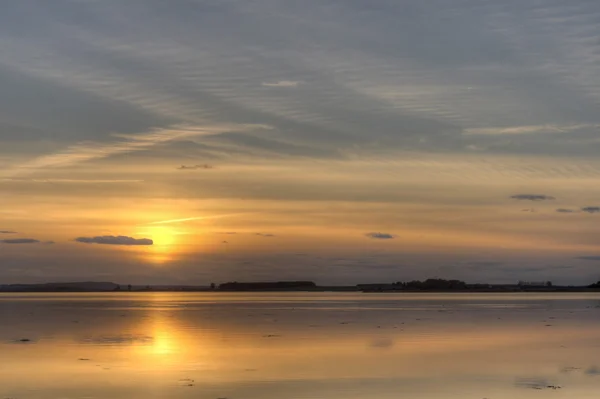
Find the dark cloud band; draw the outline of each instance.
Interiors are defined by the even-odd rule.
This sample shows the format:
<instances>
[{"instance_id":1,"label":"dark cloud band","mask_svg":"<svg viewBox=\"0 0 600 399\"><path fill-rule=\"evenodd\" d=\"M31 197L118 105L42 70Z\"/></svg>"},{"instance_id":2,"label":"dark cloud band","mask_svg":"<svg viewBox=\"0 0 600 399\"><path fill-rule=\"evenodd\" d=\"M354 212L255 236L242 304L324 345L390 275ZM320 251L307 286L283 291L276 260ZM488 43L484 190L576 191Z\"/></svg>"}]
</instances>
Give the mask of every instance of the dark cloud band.
<instances>
[{"instance_id":1,"label":"dark cloud band","mask_svg":"<svg viewBox=\"0 0 600 399\"><path fill-rule=\"evenodd\" d=\"M0 240L1 243L8 244L33 244L40 243L40 241L36 239L28 238L18 238L14 239L10 239Z\"/></svg>"},{"instance_id":2,"label":"dark cloud band","mask_svg":"<svg viewBox=\"0 0 600 399\"><path fill-rule=\"evenodd\" d=\"M539 201L549 200L553 200L556 198L555 197L543 194L515 194L517 195L512 195L510 198L518 200Z\"/></svg>"},{"instance_id":3,"label":"dark cloud band","mask_svg":"<svg viewBox=\"0 0 600 399\"><path fill-rule=\"evenodd\" d=\"M132 237L124 236L98 236L94 237L79 237L74 240L81 243L90 244L116 245L133 246L146 246L153 245L153 240L146 238L137 239Z\"/></svg>"},{"instance_id":4,"label":"dark cloud band","mask_svg":"<svg viewBox=\"0 0 600 399\"><path fill-rule=\"evenodd\" d=\"M369 232L371 233L367 233L366 236L373 239L391 239L395 238L395 235L389 233L373 232Z\"/></svg>"}]
</instances>

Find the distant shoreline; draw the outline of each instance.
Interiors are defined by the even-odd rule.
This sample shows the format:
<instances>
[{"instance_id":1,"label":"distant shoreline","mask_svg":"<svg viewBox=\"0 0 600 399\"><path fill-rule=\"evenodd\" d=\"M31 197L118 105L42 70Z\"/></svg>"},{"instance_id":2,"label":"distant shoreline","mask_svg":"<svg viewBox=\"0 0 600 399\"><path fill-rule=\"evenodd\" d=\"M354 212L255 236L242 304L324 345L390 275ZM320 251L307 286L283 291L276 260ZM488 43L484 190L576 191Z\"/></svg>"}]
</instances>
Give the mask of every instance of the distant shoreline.
<instances>
[{"instance_id":1,"label":"distant shoreline","mask_svg":"<svg viewBox=\"0 0 600 399\"><path fill-rule=\"evenodd\" d=\"M175 288L153 289L111 290L92 289L50 290L29 289L7 290L0 289L0 294L39 293L96 293L119 294L154 293L211 293L216 294L239 293L353 293L376 294L426 294L431 293L456 294L497 293L504 293L508 294L513 293L600 293L600 289L582 288L532 289L510 290L495 289L475 290L371 290L349 289L343 287L337 288L295 289L231 290L210 289L198 288L179 289Z\"/></svg>"},{"instance_id":2,"label":"distant shoreline","mask_svg":"<svg viewBox=\"0 0 600 399\"><path fill-rule=\"evenodd\" d=\"M111 282L64 282L33 284L18 284L0 285L0 293L98 293L183 292L223 293L242 292L261 292L266 293L280 292L349 292L372 293L465 293L510 293L523 292L546 293L600 292L600 288L597 283L590 286L554 286L549 283L544 285L504 284L468 284L455 280L437 280L431 279L424 282L419 282L384 284L362 284L341 286L327 285L320 286L311 281L246 282L231 282L218 285L212 284L208 286L192 285L124 285Z\"/></svg>"}]
</instances>

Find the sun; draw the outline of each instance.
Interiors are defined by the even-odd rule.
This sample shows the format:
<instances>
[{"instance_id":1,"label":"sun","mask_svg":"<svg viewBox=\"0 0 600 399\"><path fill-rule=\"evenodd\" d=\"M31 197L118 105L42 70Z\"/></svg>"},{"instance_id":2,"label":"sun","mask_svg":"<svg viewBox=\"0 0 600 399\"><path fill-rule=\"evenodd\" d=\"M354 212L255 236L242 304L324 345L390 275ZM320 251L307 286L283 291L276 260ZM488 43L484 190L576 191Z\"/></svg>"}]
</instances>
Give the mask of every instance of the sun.
<instances>
[{"instance_id":1,"label":"sun","mask_svg":"<svg viewBox=\"0 0 600 399\"><path fill-rule=\"evenodd\" d=\"M157 247L162 246L169 246L173 245L176 241L176 235L179 233L170 227L166 226L151 226L146 229L148 238L152 239L154 243L153 245Z\"/></svg>"},{"instance_id":2,"label":"sun","mask_svg":"<svg viewBox=\"0 0 600 399\"><path fill-rule=\"evenodd\" d=\"M144 251L144 258L155 263L165 263L174 258L177 254L178 237L181 233L177 230L168 226L148 226L138 233L145 237L153 240L153 246L148 247L147 251Z\"/></svg>"}]
</instances>

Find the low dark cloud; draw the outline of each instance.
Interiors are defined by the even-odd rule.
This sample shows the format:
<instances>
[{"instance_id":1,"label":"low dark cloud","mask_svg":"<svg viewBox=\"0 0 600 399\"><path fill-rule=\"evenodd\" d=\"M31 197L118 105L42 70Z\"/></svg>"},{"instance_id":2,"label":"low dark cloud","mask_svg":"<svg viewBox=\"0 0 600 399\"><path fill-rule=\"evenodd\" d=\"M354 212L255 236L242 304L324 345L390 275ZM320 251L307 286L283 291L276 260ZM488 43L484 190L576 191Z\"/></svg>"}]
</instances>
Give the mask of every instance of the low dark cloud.
<instances>
[{"instance_id":1,"label":"low dark cloud","mask_svg":"<svg viewBox=\"0 0 600 399\"><path fill-rule=\"evenodd\" d=\"M117 345L148 344L153 342L154 338L152 336L140 335L124 334L122 335L109 335L93 337L87 337L79 340L79 342L84 344Z\"/></svg>"},{"instance_id":2,"label":"low dark cloud","mask_svg":"<svg viewBox=\"0 0 600 399\"><path fill-rule=\"evenodd\" d=\"M598 206L587 206L589 207L585 207L581 208L581 211L584 212L592 214L595 213L600 213L600 207Z\"/></svg>"},{"instance_id":3,"label":"low dark cloud","mask_svg":"<svg viewBox=\"0 0 600 399\"><path fill-rule=\"evenodd\" d=\"M520 200L537 201L551 200L553 200L556 198L551 196L542 194L515 194L517 195L513 195L509 198Z\"/></svg>"},{"instance_id":4,"label":"low dark cloud","mask_svg":"<svg viewBox=\"0 0 600 399\"><path fill-rule=\"evenodd\" d=\"M375 232L369 232L371 233L367 233L366 236L373 239L391 239L395 238L395 235L387 233Z\"/></svg>"},{"instance_id":5,"label":"low dark cloud","mask_svg":"<svg viewBox=\"0 0 600 399\"><path fill-rule=\"evenodd\" d=\"M563 208L560 208L556 209L556 212L561 213L576 213L579 211L572 209Z\"/></svg>"},{"instance_id":6,"label":"low dark cloud","mask_svg":"<svg viewBox=\"0 0 600 399\"><path fill-rule=\"evenodd\" d=\"M274 237L275 235L276 234L266 233L256 233L255 235L263 237Z\"/></svg>"},{"instance_id":7,"label":"low dark cloud","mask_svg":"<svg viewBox=\"0 0 600 399\"><path fill-rule=\"evenodd\" d=\"M369 346L372 348L379 349L389 349L393 347L395 343L393 339L389 338L378 338L371 341Z\"/></svg>"},{"instance_id":8,"label":"low dark cloud","mask_svg":"<svg viewBox=\"0 0 600 399\"><path fill-rule=\"evenodd\" d=\"M600 261L600 256L581 256L576 258L576 259L583 260L596 261Z\"/></svg>"},{"instance_id":9,"label":"low dark cloud","mask_svg":"<svg viewBox=\"0 0 600 399\"><path fill-rule=\"evenodd\" d=\"M600 376L600 369L596 366L592 366L586 370L585 373L586 375L591 376Z\"/></svg>"},{"instance_id":10,"label":"low dark cloud","mask_svg":"<svg viewBox=\"0 0 600 399\"><path fill-rule=\"evenodd\" d=\"M542 389L552 385L548 379L541 377L518 377L515 382L515 386L519 388L534 389Z\"/></svg>"},{"instance_id":11,"label":"low dark cloud","mask_svg":"<svg viewBox=\"0 0 600 399\"><path fill-rule=\"evenodd\" d=\"M29 238L18 238L14 239L10 239L0 240L1 243L8 244L31 244L40 243L40 241L35 239Z\"/></svg>"},{"instance_id":12,"label":"low dark cloud","mask_svg":"<svg viewBox=\"0 0 600 399\"><path fill-rule=\"evenodd\" d=\"M137 239L132 237L124 236L98 236L94 237L79 237L74 240L81 243L90 244L119 245L132 246L142 246L153 245L153 240L145 238Z\"/></svg>"},{"instance_id":13,"label":"low dark cloud","mask_svg":"<svg viewBox=\"0 0 600 399\"><path fill-rule=\"evenodd\" d=\"M18 232L7 230L0 230L0 234L15 234Z\"/></svg>"},{"instance_id":14,"label":"low dark cloud","mask_svg":"<svg viewBox=\"0 0 600 399\"><path fill-rule=\"evenodd\" d=\"M208 169L214 169L214 166L207 164L199 164L195 165L182 165L176 169L180 170L189 170Z\"/></svg>"}]
</instances>

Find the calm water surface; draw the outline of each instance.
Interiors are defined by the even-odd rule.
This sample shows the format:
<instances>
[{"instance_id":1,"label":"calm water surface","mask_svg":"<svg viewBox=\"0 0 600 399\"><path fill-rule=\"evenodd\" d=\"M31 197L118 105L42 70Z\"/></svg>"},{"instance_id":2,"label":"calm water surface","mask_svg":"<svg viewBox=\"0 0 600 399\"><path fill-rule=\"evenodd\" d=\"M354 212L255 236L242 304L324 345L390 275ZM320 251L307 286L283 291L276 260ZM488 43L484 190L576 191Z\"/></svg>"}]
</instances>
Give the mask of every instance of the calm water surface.
<instances>
[{"instance_id":1,"label":"calm water surface","mask_svg":"<svg viewBox=\"0 0 600 399\"><path fill-rule=\"evenodd\" d=\"M223 398L236 399L267 398L459 398L463 399L540 398L600 398L600 295L590 294L303 294L225 294L118 293L110 294L0 294L0 398Z\"/></svg>"}]
</instances>

